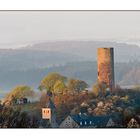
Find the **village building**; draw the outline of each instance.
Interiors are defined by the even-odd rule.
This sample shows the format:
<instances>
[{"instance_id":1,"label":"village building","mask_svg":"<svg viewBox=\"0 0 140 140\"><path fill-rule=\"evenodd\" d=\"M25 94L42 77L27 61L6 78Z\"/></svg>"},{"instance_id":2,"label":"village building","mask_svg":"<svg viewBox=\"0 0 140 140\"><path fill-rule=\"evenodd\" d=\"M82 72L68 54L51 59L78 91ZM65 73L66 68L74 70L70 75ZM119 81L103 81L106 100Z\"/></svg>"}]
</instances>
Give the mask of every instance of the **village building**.
<instances>
[{"instance_id":1,"label":"village building","mask_svg":"<svg viewBox=\"0 0 140 140\"><path fill-rule=\"evenodd\" d=\"M16 104L27 104L28 103L28 99L26 98L19 98L21 99L16 99L15 103L16 101Z\"/></svg>"},{"instance_id":2,"label":"village building","mask_svg":"<svg viewBox=\"0 0 140 140\"><path fill-rule=\"evenodd\" d=\"M136 119L134 118L133 118L128 122L127 127L128 128L139 128L140 126Z\"/></svg>"},{"instance_id":3,"label":"village building","mask_svg":"<svg viewBox=\"0 0 140 140\"><path fill-rule=\"evenodd\" d=\"M113 120L111 119L113 118L110 118L106 126L106 127L110 128L108 127L115 127L115 124Z\"/></svg>"},{"instance_id":4,"label":"village building","mask_svg":"<svg viewBox=\"0 0 140 140\"><path fill-rule=\"evenodd\" d=\"M47 94L47 95L49 98L48 102L44 108L42 108L42 118L40 127L45 127L46 125L46 127L50 126L52 128L57 128L58 126L57 122L56 121L56 108L51 98L52 97L52 93L50 92L48 93ZM46 123L47 124L42 124L42 123Z\"/></svg>"},{"instance_id":5,"label":"village building","mask_svg":"<svg viewBox=\"0 0 140 140\"><path fill-rule=\"evenodd\" d=\"M74 121L72 117L73 116L68 115L70 116L66 117L66 119L61 123L59 127L62 128L79 128L79 124L78 126L77 122Z\"/></svg>"},{"instance_id":6,"label":"village building","mask_svg":"<svg viewBox=\"0 0 140 140\"><path fill-rule=\"evenodd\" d=\"M70 115L67 117L66 118L60 125L60 128L101 128L112 127L116 126L115 123L111 117L112 116L90 116L85 113L80 113L77 115Z\"/></svg>"},{"instance_id":7,"label":"village building","mask_svg":"<svg viewBox=\"0 0 140 140\"><path fill-rule=\"evenodd\" d=\"M81 94L85 95L89 94L89 93L88 89L86 89L82 91Z\"/></svg>"},{"instance_id":8,"label":"village building","mask_svg":"<svg viewBox=\"0 0 140 140\"><path fill-rule=\"evenodd\" d=\"M47 105L47 108L50 108L51 113L50 120L51 127L54 128L58 127L58 125L56 121L56 108L52 100L51 99L50 97L49 100L49 101Z\"/></svg>"}]
</instances>

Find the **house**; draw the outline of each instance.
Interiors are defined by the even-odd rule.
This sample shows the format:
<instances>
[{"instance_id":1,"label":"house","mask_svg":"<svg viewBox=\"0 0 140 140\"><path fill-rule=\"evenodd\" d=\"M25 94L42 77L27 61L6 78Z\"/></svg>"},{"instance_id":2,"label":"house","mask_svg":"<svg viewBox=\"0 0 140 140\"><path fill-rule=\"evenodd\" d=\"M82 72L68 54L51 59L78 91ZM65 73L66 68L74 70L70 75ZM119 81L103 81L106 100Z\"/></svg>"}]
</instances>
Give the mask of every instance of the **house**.
<instances>
[{"instance_id":1,"label":"house","mask_svg":"<svg viewBox=\"0 0 140 140\"><path fill-rule=\"evenodd\" d=\"M88 89L86 89L81 92L83 95L87 95L89 93Z\"/></svg>"},{"instance_id":2,"label":"house","mask_svg":"<svg viewBox=\"0 0 140 140\"><path fill-rule=\"evenodd\" d=\"M110 116L89 116L85 114L78 114L80 115L73 116L73 119L78 123L80 128L102 128L109 127L107 125L109 121L111 118ZM114 121L113 124L114 126Z\"/></svg>"},{"instance_id":3,"label":"house","mask_svg":"<svg viewBox=\"0 0 140 140\"><path fill-rule=\"evenodd\" d=\"M23 98L23 102L24 104L28 103L28 99L27 98Z\"/></svg>"},{"instance_id":4,"label":"house","mask_svg":"<svg viewBox=\"0 0 140 140\"><path fill-rule=\"evenodd\" d=\"M50 127L53 128L57 128L58 126L57 122L56 121L56 108L50 96L49 95L49 100L47 104L42 108L42 122L44 122L48 123L49 122ZM48 124L42 124L44 125L40 124L43 125L39 127L48 126ZM43 120L47 120L48 121L43 121Z\"/></svg>"},{"instance_id":5,"label":"house","mask_svg":"<svg viewBox=\"0 0 140 140\"><path fill-rule=\"evenodd\" d=\"M111 127L115 127L116 126L114 121L112 119L111 117L107 123L106 127L110 128Z\"/></svg>"},{"instance_id":6,"label":"house","mask_svg":"<svg viewBox=\"0 0 140 140\"><path fill-rule=\"evenodd\" d=\"M60 125L60 128L79 128L79 126L73 119L70 115L67 117L66 118Z\"/></svg>"},{"instance_id":7,"label":"house","mask_svg":"<svg viewBox=\"0 0 140 140\"><path fill-rule=\"evenodd\" d=\"M26 98L21 98L16 100L16 104L27 104L28 103L28 99Z\"/></svg>"},{"instance_id":8,"label":"house","mask_svg":"<svg viewBox=\"0 0 140 140\"><path fill-rule=\"evenodd\" d=\"M132 119L128 122L127 127L128 128L139 128L140 126L136 119L134 118L130 118Z\"/></svg>"},{"instance_id":9,"label":"house","mask_svg":"<svg viewBox=\"0 0 140 140\"><path fill-rule=\"evenodd\" d=\"M80 113L77 115L70 115L60 124L60 128L102 128L111 127L115 127L115 123L111 117L112 116L90 116L85 113Z\"/></svg>"}]
</instances>

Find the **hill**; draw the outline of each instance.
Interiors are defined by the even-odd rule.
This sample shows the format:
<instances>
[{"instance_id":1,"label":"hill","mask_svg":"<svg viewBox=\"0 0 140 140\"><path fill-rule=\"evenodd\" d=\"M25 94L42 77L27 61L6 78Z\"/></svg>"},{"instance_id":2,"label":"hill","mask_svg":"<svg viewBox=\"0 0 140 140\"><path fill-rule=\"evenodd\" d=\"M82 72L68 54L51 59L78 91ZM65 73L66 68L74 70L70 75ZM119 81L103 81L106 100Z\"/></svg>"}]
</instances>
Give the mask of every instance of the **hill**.
<instances>
[{"instance_id":1,"label":"hill","mask_svg":"<svg viewBox=\"0 0 140 140\"><path fill-rule=\"evenodd\" d=\"M113 47L115 51L114 56L115 54L115 61L118 62L128 62L129 60L136 59L140 60L140 50L139 46L138 46L134 44L120 43L116 42L102 41L58 41L54 42L44 42L31 45L26 46L28 47L21 48L21 50L35 50L39 51L39 50L47 52L51 51L52 52L64 53L78 56L84 59L85 60L91 61L95 61L97 56L96 57L97 48L104 47Z\"/></svg>"},{"instance_id":2,"label":"hill","mask_svg":"<svg viewBox=\"0 0 140 140\"><path fill-rule=\"evenodd\" d=\"M114 47L115 51L115 79L116 83L124 85L135 84L140 84L139 78L140 80L139 74L140 48L136 45L131 45L124 43L111 42L99 41L59 41L57 42L44 42L36 44L28 45L25 47L18 49L0 49L0 89L4 89L6 90L20 84L25 84L37 88L42 78L50 72L54 71L70 77L78 78L85 81L90 85L96 82L97 76L96 52L98 47ZM137 69L136 72L137 73L135 76L135 69Z\"/></svg>"}]
</instances>

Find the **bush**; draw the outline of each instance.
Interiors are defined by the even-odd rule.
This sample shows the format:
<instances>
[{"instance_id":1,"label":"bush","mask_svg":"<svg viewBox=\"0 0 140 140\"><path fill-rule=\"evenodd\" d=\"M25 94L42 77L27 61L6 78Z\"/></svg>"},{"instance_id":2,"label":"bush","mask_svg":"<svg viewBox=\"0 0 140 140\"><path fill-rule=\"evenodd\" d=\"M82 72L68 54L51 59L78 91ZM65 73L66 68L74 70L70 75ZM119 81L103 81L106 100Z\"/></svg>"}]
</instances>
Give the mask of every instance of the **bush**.
<instances>
[{"instance_id":1,"label":"bush","mask_svg":"<svg viewBox=\"0 0 140 140\"><path fill-rule=\"evenodd\" d=\"M103 95L105 95L107 87L107 85L102 83L95 83L97 84L93 85L93 91L95 95L96 96L97 96L101 93Z\"/></svg>"}]
</instances>

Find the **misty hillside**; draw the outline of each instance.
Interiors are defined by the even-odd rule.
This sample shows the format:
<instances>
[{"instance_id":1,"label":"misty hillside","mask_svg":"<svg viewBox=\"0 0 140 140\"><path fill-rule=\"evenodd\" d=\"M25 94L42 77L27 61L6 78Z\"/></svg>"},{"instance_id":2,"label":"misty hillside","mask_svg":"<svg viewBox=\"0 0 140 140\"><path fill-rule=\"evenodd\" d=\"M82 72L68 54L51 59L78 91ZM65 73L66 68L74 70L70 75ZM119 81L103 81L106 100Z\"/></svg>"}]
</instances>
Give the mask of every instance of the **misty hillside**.
<instances>
[{"instance_id":1,"label":"misty hillside","mask_svg":"<svg viewBox=\"0 0 140 140\"><path fill-rule=\"evenodd\" d=\"M6 70L26 70L34 68L38 68L49 67L55 65L61 65L66 63L69 62L82 60L82 58L76 56L76 55L58 52L51 51L35 50L34 49L30 50L22 50L17 49L5 50L0 49L0 71L1 69Z\"/></svg>"},{"instance_id":2,"label":"misty hillside","mask_svg":"<svg viewBox=\"0 0 140 140\"><path fill-rule=\"evenodd\" d=\"M53 52L72 54L83 58L86 60L91 61L95 61L97 56L96 54L97 52L97 48L104 47L113 47L115 52L114 54L115 56L115 61L118 62L125 62L133 59L137 59L140 60L140 48L136 45L132 45L124 43L111 42L105 41L60 41L56 42L45 42L32 45L26 46L28 47L21 48L27 50L42 50L47 52L50 51L55 51Z\"/></svg>"},{"instance_id":3,"label":"misty hillside","mask_svg":"<svg viewBox=\"0 0 140 140\"><path fill-rule=\"evenodd\" d=\"M74 62L66 64L62 66L53 66L55 67L36 69L38 68L26 70L8 70L8 69L4 71L1 70L0 75L0 89L7 89L15 87L17 85L23 84L26 85L32 86L35 88L37 88L40 82L48 73L53 72L57 72L66 76L69 77L77 78L85 81L91 86L96 82L97 78L97 64L96 62L87 61L83 62ZM140 63L138 62L134 63L115 63L115 80L116 84L119 84L124 86L129 85L134 85L139 84L140 86Z\"/></svg>"},{"instance_id":4,"label":"misty hillside","mask_svg":"<svg viewBox=\"0 0 140 140\"><path fill-rule=\"evenodd\" d=\"M28 46L23 48L17 49L0 49L0 89L8 89L15 86L20 84L24 84L29 85L37 88L42 78L50 72L58 72L66 76L71 77L78 78L85 81L90 85L96 82L97 76L96 52L98 47L115 47L115 77L116 83L123 85L140 84L140 68L139 64L140 58L140 49L138 46L112 42L86 41L61 41L57 42L48 42L40 43Z\"/></svg>"},{"instance_id":5,"label":"misty hillside","mask_svg":"<svg viewBox=\"0 0 140 140\"><path fill-rule=\"evenodd\" d=\"M98 47L114 47L115 62L127 62L131 61L136 60L140 61L140 49L138 46L112 42L94 41L60 41L58 42L47 42L31 45L23 48L17 49L0 49L0 72L1 74L1 70L25 70L41 68L46 68L46 67L63 65L70 62L85 61L96 61L96 57L97 57L96 53Z\"/></svg>"}]
</instances>

